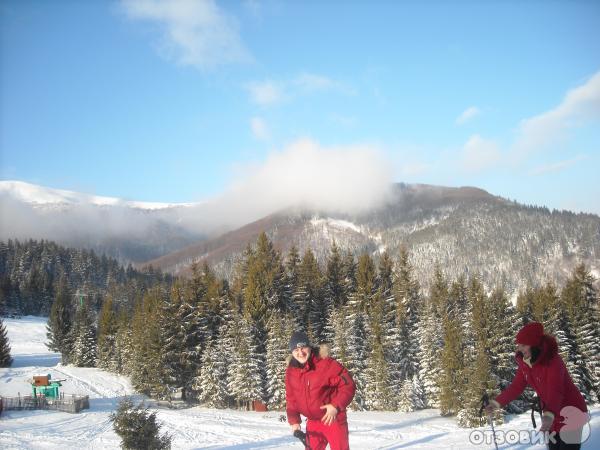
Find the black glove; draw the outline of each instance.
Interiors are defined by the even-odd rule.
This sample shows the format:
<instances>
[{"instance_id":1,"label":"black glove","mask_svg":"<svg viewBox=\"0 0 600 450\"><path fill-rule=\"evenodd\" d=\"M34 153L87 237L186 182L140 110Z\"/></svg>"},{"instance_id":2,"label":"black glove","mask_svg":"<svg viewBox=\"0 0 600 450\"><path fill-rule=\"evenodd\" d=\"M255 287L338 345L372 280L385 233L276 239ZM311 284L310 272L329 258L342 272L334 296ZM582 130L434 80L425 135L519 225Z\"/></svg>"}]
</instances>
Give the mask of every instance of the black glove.
<instances>
[{"instance_id":1,"label":"black glove","mask_svg":"<svg viewBox=\"0 0 600 450\"><path fill-rule=\"evenodd\" d=\"M293 436L297 438L302 442L305 447L307 446L306 439L306 434L300 430L296 430L295 432L294 430Z\"/></svg>"}]
</instances>

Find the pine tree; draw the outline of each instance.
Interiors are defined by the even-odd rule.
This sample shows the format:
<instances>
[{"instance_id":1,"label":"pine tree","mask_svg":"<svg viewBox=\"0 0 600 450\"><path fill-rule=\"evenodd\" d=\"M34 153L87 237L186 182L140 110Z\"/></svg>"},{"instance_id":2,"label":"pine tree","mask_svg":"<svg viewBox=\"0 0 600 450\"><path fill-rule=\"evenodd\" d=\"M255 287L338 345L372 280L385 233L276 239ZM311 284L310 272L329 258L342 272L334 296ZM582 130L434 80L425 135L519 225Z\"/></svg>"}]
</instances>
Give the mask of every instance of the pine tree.
<instances>
[{"instance_id":1,"label":"pine tree","mask_svg":"<svg viewBox=\"0 0 600 450\"><path fill-rule=\"evenodd\" d=\"M222 346L224 341L217 337L209 342L202 355L201 365L199 371L198 376L194 381L194 391L198 392L198 399L200 403L208 407L219 408L224 408L228 406L229 402L229 390L227 385L228 371L228 360L230 356ZM225 337L226 330L225 327L222 332Z\"/></svg>"},{"instance_id":2,"label":"pine tree","mask_svg":"<svg viewBox=\"0 0 600 450\"><path fill-rule=\"evenodd\" d=\"M285 299L286 311L293 314L295 306L293 300L293 296L297 288L299 275L298 273L301 260L296 246L292 245L286 258L285 265L285 269L284 286L283 290Z\"/></svg>"},{"instance_id":3,"label":"pine tree","mask_svg":"<svg viewBox=\"0 0 600 450\"><path fill-rule=\"evenodd\" d=\"M225 283L218 278L205 261L200 272L195 271L192 280L192 292L185 295L186 302L182 302L182 307L186 310L179 313L187 328L188 342L185 347L191 352L187 357L192 360L196 357L192 352L201 350L203 343L215 338L223 322L222 305L223 300L228 294Z\"/></svg>"},{"instance_id":4,"label":"pine tree","mask_svg":"<svg viewBox=\"0 0 600 450\"><path fill-rule=\"evenodd\" d=\"M110 419L113 423L114 432L122 439L121 447L124 449L139 450L157 450L170 449L172 437L167 434L160 435L160 426L156 419L156 412L149 413L148 409L142 405L134 406L130 399L125 399L119 403L118 410L110 415Z\"/></svg>"},{"instance_id":5,"label":"pine tree","mask_svg":"<svg viewBox=\"0 0 600 450\"><path fill-rule=\"evenodd\" d=\"M349 354L351 350L349 348L349 339L350 327L346 320L346 308L340 307L332 312L328 320L328 328L331 334L331 355L344 366L348 367L349 361Z\"/></svg>"},{"instance_id":6,"label":"pine tree","mask_svg":"<svg viewBox=\"0 0 600 450\"><path fill-rule=\"evenodd\" d=\"M387 354L385 335L383 333L382 322L379 322L371 331L368 348L370 349L364 371L364 404L367 410L391 410L395 408L395 397L391 391L390 376L390 366ZM377 295L376 304L374 311L374 316L382 319L381 309L382 302Z\"/></svg>"},{"instance_id":7,"label":"pine tree","mask_svg":"<svg viewBox=\"0 0 600 450\"><path fill-rule=\"evenodd\" d=\"M466 378L467 382L465 391L464 401L460 410L457 415L457 422L460 427L478 427L484 425L486 420L485 415L481 416L479 414L483 394L491 391L494 387L494 383L491 379L489 360L484 349L478 349L475 353L475 359L471 361L469 366L466 371ZM496 423L503 424L503 416L499 411L493 419Z\"/></svg>"},{"instance_id":8,"label":"pine tree","mask_svg":"<svg viewBox=\"0 0 600 450\"><path fill-rule=\"evenodd\" d=\"M118 326L116 313L113 308L113 298L109 294L105 299L99 316L98 325L98 359L97 363L98 367L115 372L119 370L117 339Z\"/></svg>"},{"instance_id":9,"label":"pine tree","mask_svg":"<svg viewBox=\"0 0 600 450\"><path fill-rule=\"evenodd\" d=\"M527 323L531 321L535 321L534 313L535 295L535 290L529 286L523 291L518 294L516 304L517 313L521 319L521 325L525 325Z\"/></svg>"},{"instance_id":10,"label":"pine tree","mask_svg":"<svg viewBox=\"0 0 600 450\"><path fill-rule=\"evenodd\" d=\"M259 235L255 250L247 263L247 272L243 290L244 310L246 316L251 318L261 332L264 332L266 321L272 309L282 311L284 307L283 278L284 271L278 254L264 232Z\"/></svg>"},{"instance_id":11,"label":"pine tree","mask_svg":"<svg viewBox=\"0 0 600 450\"><path fill-rule=\"evenodd\" d=\"M516 312L509 300L504 289L498 287L491 294L488 301L489 305L487 314L488 318L489 348L490 370L496 385L496 389L503 390L509 385L514 376L515 370L514 351L514 337L518 331L520 325L518 321Z\"/></svg>"},{"instance_id":12,"label":"pine tree","mask_svg":"<svg viewBox=\"0 0 600 450\"><path fill-rule=\"evenodd\" d=\"M171 393L179 389L183 388L184 382L183 352L184 346L185 334L182 329L184 325L182 318L179 313L182 311L182 305L185 301L183 297L183 287L177 282L172 288L169 296L165 296L160 299L160 304L157 310L157 317L159 333L159 345L160 349L158 357L158 366L157 368L160 372L161 386L163 390L160 394L162 398L170 399Z\"/></svg>"},{"instance_id":13,"label":"pine tree","mask_svg":"<svg viewBox=\"0 0 600 450\"><path fill-rule=\"evenodd\" d=\"M71 294L65 277L61 277L56 292L55 298L50 313L47 326L47 336L48 340L47 347L51 350L61 353L63 363L67 364L70 362L73 344L72 339L72 311Z\"/></svg>"},{"instance_id":14,"label":"pine tree","mask_svg":"<svg viewBox=\"0 0 600 450\"><path fill-rule=\"evenodd\" d=\"M72 331L72 340L73 344L72 355L72 363L79 367L95 367L97 358L97 345L95 321L87 304L84 304L78 307L75 317L74 325Z\"/></svg>"},{"instance_id":15,"label":"pine tree","mask_svg":"<svg viewBox=\"0 0 600 450\"><path fill-rule=\"evenodd\" d=\"M286 362L289 355L288 340L294 330L292 317L285 315L279 316L273 315L268 322L268 339L266 347L266 392L270 409L282 409L285 405L285 382Z\"/></svg>"},{"instance_id":16,"label":"pine tree","mask_svg":"<svg viewBox=\"0 0 600 450\"><path fill-rule=\"evenodd\" d=\"M465 349L461 313L462 297L464 280L460 279L452 283L447 301L443 308L442 326L444 344L441 355L440 400L440 410L443 416L455 414L461 409L465 395L464 388L466 379L465 370L464 349Z\"/></svg>"},{"instance_id":17,"label":"pine tree","mask_svg":"<svg viewBox=\"0 0 600 450\"><path fill-rule=\"evenodd\" d=\"M441 326L442 320L441 307L446 304L448 296L448 285L439 267L435 267L434 278L428 299L422 305L420 322L421 326L419 330L419 344L420 348L419 357L419 376L423 384L423 390L425 398L425 405L431 407L438 408L439 406L441 366L440 357L443 347L443 330Z\"/></svg>"},{"instance_id":18,"label":"pine tree","mask_svg":"<svg viewBox=\"0 0 600 450\"><path fill-rule=\"evenodd\" d=\"M131 324L133 320L126 311L122 310L117 317L117 331L115 341L115 345L116 369L117 373L130 375L133 373L134 353L133 333Z\"/></svg>"},{"instance_id":19,"label":"pine tree","mask_svg":"<svg viewBox=\"0 0 600 450\"><path fill-rule=\"evenodd\" d=\"M331 247L329 256L326 264L325 281L325 286L324 286L329 312L335 308L338 308L346 304L347 300L347 296L344 287L344 269L342 257L338 246L334 240Z\"/></svg>"},{"instance_id":20,"label":"pine tree","mask_svg":"<svg viewBox=\"0 0 600 450\"><path fill-rule=\"evenodd\" d=\"M10 367L13 361L10 352L11 349L10 346L5 325L0 317L0 367L5 368Z\"/></svg>"},{"instance_id":21,"label":"pine tree","mask_svg":"<svg viewBox=\"0 0 600 450\"><path fill-rule=\"evenodd\" d=\"M345 299L348 299L352 293L356 291L356 275L357 265L354 257L352 253L348 252L343 257L342 265L344 276L344 285Z\"/></svg>"},{"instance_id":22,"label":"pine tree","mask_svg":"<svg viewBox=\"0 0 600 450\"><path fill-rule=\"evenodd\" d=\"M264 379L263 372L265 368L264 357L256 352L256 338L257 330L248 319L242 317L238 323L238 327L230 329L231 335L230 337L233 347L230 369L228 373L228 389L232 396L240 406L244 405L248 407L252 401L263 401L265 396L264 389Z\"/></svg>"},{"instance_id":23,"label":"pine tree","mask_svg":"<svg viewBox=\"0 0 600 450\"><path fill-rule=\"evenodd\" d=\"M410 412L416 410L416 397L413 383L412 379L405 379L402 383L401 389L398 395L398 410L404 412Z\"/></svg>"},{"instance_id":24,"label":"pine tree","mask_svg":"<svg viewBox=\"0 0 600 450\"><path fill-rule=\"evenodd\" d=\"M392 292L393 286L393 263L388 254L384 253L380 260L377 275L374 282L375 293L371 296L372 288L367 288L367 295L370 299L369 314L369 328L367 348L369 352L365 369L365 406L369 409L392 410L396 407L396 396L391 383L394 357L397 350L392 346L389 337L393 330L394 324L394 313L393 309L394 301ZM369 275L365 276L365 269L370 265L365 261L362 266L359 262L358 279L358 285L369 286L373 281Z\"/></svg>"},{"instance_id":25,"label":"pine tree","mask_svg":"<svg viewBox=\"0 0 600 450\"><path fill-rule=\"evenodd\" d=\"M600 400L600 331L597 324L598 312L598 296L593 285L594 280L583 264L576 267L563 289L561 296L561 303L567 314L574 338L573 349L577 354L572 355L575 360L571 362L576 368L579 389L589 402L595 397Z\"/></svg>"},{"instance_id":26,"label":"pine tree","mask_svg":"<svg viewBox=\"0 0 600 450\"><path fill-rule=\"evenodd\" d=\"M369 353L367 333L367 320L365 312L355 308L349 303L346 307L347 311L344 319L348 324L346 363L346 367L352 374L356 387L355 395L352 403L358 409L363 411L366 407L366 403L365 392L367 383L365 370Z\"/></svg>"},{"instance_id":27,"label":"pine tree","mask_svg":"<svg viewBox=\"0 0 600 450\"><path fill-rule=\"evenodd\" d=\"M377 277L375 265L370 255L366 254L362 254L359 258L356 273L356 292L349 298L348 302L352 309L365 312L370 310L376 290L376 277Z\"/></svg>"},{"instance_id":28,"label":"pine tree","mask_svg":"<svg viewBox=\"0 0 600 450\"><path fill-rule=\"evenodd\" d=\"M426 407L426 398L423 384L418 374L414 374L412 382L413 386L414 397L414 405L417 410L422 409Z\"/></svg>"},{"instance_id":29,"label":"pine tree","mask_svg":"<svg viewBox=\"0 0 600 450\"><path fill-rule=\"evenodd\" d=\"M239 326L227 294L221 297L219 312L221 325L216 335L210 338L202 354L201 364L192 383L192 390L197 393L199 401L207 406L221 408L229 406L232 399L228 384L231 362L234 358L234 344L232 340L238 335L234 330Z\"/></svg>"},{"instance_id":30,"label":"pine tree","mask_svg":"<svg viewBox=\"0 0 600 450\"><path fill-rule=\"evenodd\" d=\"M490 319L487 297L479 277L475 276L470 281L468 291L468 300L470 307L470 317L469 326L472 344L467 347L468 366L465 372L466 378L465 392L461 409L458 413L458 426L471 427L481 426L485 419L479 415L482 396L495 388L495 383L492 377L490 362L490 341L489 337Z\"/></svg>"},{"instance_id":31,"label":"pine tree","mask_svg":"<svg viewBox=\"0 0 600 450\"><path fill-rule=\"evenodd\" d=\"M347 293L345 289L345 278L343 261L339 249L334 240L326 265L326 269L324 277L323 294L326 311L325 318L325 323L322 338L324 342L333 343L335 334L332 324L333 324L332 315L336 310L339 311L347 302Z\"/></svg>"},{"instance_id":32,"label":"pine tree","mask_svg":"<svg viewBox=\"0 0 600 450\"><path fill-rule=\"evenodd\" d=\"M132 385L139 391L148 395L164 396L163 376L160 363L161 345L161 337L159 317L159 309L165 294L160 288L154 288L145 293L143 297L136 303L132 323L132 361L130 367Z\"/></svg>"},{"instance_id":33,"label":"pine tree","mask_svg":"<svg viewBox=\"0 0 600 450\"><path fill-rule=\"evenodd\" d=\"M316 343L322 343L325 339L325 330L327 319L327 309L324 298L322 286L323 282L323 277L315 257L312 251L308 249L303 256L299 269L299 284L300 288L305 294L305 298L301 300L306 309L307 329L312 341Z\"/></svg>"},{"instance_id":34,"label":"pine tree","mask_svg":"<svg viewBox=\"0 0 600 450\"><path fill-rule=\"evenodd\" d=\"M368 254L364 254L359 257L356 273L356 290L350 294L345 310L345 319L349 325L347 339L348 351L346 356L348 369L352 373L356 386L355 396L353 402L359 409L365 409L367 405L367 361L371 352L369 338L371 330L371 325L369 317L375 294L376 284L376 270L372 259ZM377 363L373 360L371 373L375 378L379 377L373 372L378 370ZM373 355L375 359L378 352L383 358L383 348ZM379 337L379 343L381 343L381 337Z\"/></svg>"},{"instance_id":35,"label":"pine tree","mask_svg":"<svg viewBox=\"0 0 600 450\"><path fill-rule=\"evenodd\" d=\"M407 249L402 246L396 269L396 276L394 288L394 294L396 301L396 348L398 348L397 359L398 375L400 380L412 380L413 376L419 372L417 355L419 348L418 335L419 321L419 313L421 301L419 286L413 275L413 269L409 261L409 255Z\"/></svg>"}]
</instances>

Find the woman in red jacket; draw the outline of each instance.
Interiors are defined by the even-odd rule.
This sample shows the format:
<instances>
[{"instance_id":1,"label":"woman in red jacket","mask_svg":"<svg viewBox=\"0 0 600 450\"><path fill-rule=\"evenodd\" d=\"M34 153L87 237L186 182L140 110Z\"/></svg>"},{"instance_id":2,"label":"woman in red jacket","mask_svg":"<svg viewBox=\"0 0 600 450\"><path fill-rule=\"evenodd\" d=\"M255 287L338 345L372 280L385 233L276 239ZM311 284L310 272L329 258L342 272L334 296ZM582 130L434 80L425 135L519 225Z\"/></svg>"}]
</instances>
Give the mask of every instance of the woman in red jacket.
<instances>
[{"instance_id":1,"label":"woman in red jacket","mask_svg":"<svg viewBox=\"0 0 600 450\"><path fill-rule=\"evenodd\" d=\"M557 343L554 337L544 333L543 324L536 322L530 322L521 329L516 336L517 350L516 360L518 365L516 374L512 382L496 399L491 401L486 410L490 415L495 409L502 407L519 396L527 385L531 386L536 392L541 402L542 412L542 425L539 431L550 432L549 450L574 450L580 448L581 438L581 430L587 423L587 407L583 397L573 382L558 351ZM572 430L572 424L567 425L566 420L567 414L577 410L581 412L579 419L580 423Z\"/></svg>"},{"instance_id":2,"label":"woman in red jacket","mask_svg":"<svg viewBox=\"0 0 600 450\"><path fill-rule=\"evenodd\" d=\"M355 385L348 371L339 363L326 355L318 355L319 350L310 346L308 336L302 332L294 332L291 337L289 347L292 354L286 373L286 409L288 421L292 428L292 432L300 430L301 414L307 418L307 444L311 450L324 450L329 443L331 450L349 450L346 409L355 394Z\"/></svg>"}]
</instances>

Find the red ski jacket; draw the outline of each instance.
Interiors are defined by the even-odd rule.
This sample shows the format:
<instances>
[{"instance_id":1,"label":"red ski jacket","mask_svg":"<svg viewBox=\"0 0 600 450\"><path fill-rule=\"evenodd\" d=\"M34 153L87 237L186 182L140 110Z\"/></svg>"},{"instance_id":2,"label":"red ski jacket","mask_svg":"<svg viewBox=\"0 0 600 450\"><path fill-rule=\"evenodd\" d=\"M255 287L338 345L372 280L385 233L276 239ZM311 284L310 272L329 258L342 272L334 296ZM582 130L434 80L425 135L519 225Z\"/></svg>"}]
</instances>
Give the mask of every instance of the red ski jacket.
<instances>
[{"instance_id":1,"label":"red ski jacket","mask_svg":"<svg viewBox=\"0 0 600 450\"><path fill-rule=\"evenodd\" d=\"M286 371L286 409L288 421L290 425L301 423L300 413L311 420L320 420L326 411L320 407L330 403L338 409L338 415L336 420L345 420L345 410L352 400L355 392L355 383L347 370L335 360L329 357L319 357L313 350L306 364L302 367L295 366L293 357Z\"/></svg>"},{"instance_id":2,"label":"red ski jacket","mask_svg":"<svg viewBox=\"0 0 600 450\"><path fill-rule=\"evenodd\" d=\"M536 392L541 401L542 408L544 414L551 415L554 419L551 430L558 432L562 426L560 412L566 406L574 406L583 412L587 411L585 400L573 382L561 357L558 353L558 347L554 337L545 335L540 346L540 355L532 365L528 365L521 354L517 354L516 359L518 366L516 374L512 382L495 400L502 406L517 398L523 391L527 385L531 386Z\"/></svg>"}]
</instances>

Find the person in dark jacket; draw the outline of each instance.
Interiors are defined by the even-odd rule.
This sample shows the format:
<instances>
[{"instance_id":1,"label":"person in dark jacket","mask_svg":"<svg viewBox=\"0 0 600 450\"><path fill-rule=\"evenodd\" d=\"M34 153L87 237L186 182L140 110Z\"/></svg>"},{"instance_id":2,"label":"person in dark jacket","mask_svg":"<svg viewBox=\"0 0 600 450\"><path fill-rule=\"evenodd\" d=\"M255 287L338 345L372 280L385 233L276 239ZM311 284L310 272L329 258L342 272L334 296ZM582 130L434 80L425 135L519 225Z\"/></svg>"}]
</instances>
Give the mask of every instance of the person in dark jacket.
<instances>
[{"instance_id":1,"label":"person in dark jacket","mask_svg":"<svg viewBox=\"0 0 600 450\"><path fill-rule=\"evenodd\" d=\"M293 433L301 427L301 414L307 418L306 432L308 445L311 450L324 450L328 443L331 450L349 450L349 445L346 409L352 400L355 392L355 384L349 373L339 362L328 356L328 352L319 354L319 349L311 347L308 337L304 332L294 332L289 342L289 348L292 356L286 371L286 407L287 417Z\"/></svg>"},{"instance_id":2,"label":"person in dark jacket","mask_svg":"<svg viewBox=\"0 0 600 450\"><path fill-rule=\"evenodd\" d=\"M517 348L516 361L518 366L516 374L511 384L486 407L486 412L491 415L495 409L502 407L518 397L528 384L534 389L540 399L542 410L542 423L540 431L550 432L549 450L575 450L580 448L581 438L581 430L588 421L582 420L581 427L575 432L579 435L574 438L573 431L566 426L566 417L569 412L577 410L581 412L579 418L587 417L587 407L584 399L572 380L561 357L558 353L558 345L554 337L544 333L543 324L536 322L530 322L519 331L516 337Z\"/></svg>"}]
</instances>

